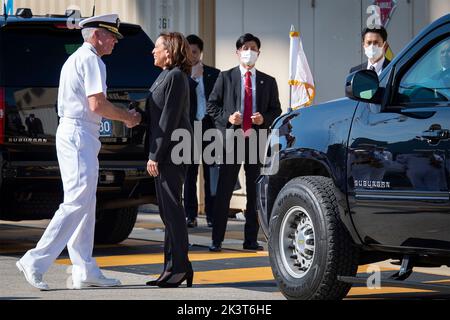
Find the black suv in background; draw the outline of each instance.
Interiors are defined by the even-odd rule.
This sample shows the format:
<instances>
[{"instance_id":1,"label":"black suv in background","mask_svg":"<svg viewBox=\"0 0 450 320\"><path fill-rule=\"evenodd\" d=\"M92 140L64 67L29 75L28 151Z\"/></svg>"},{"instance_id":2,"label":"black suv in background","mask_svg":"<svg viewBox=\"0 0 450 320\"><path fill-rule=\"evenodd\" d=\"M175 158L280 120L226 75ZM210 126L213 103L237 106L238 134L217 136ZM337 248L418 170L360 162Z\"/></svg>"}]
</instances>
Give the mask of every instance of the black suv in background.
<instances>
[{"instance_id":1,"label":"black suv in background","mask_svg":"<svg viewBox=\"0 0 450 320\"><path fill-rule=\"evenodd\" d=\"M80 29L72 28L67 16L32 16L29 10L22 10L22 15L0 17L0 219L7 220L40 219L51 218L61 202L63 193L55 146L55 135L58 124L57 97L60 71L65 61L83 42ZM102 145L99 157L100 167L97 195L97 220L95 236L98 243L117 243L127 238L135 223L138 205L153 201L154 189L153 182L146 172L146 157L144 150L146 130L144 125L129 129L118 121L103 120L100 133ZM155 46L139 25L121 23L120 30L124 37L116 46L112 54L103 58L107 68L108 100L123 108L135 106L145 109L145 101L148 90L160 72L153 64L152 50Z\"/></svg>"},{"instance_id":2,"label":"black suv in background","mask_svg":"<svg viewBox=\"0 0 450 320\"><path fill-rule=\"evenodd\" d=\"M450 286L405 282L415 267L431 267L450 266L450 13L427 27L408 44L379 76L371 70L359 71L348 76L346 83L346 98L292 111L275 120L269 144L279 146L279 150L266 158L265 174L257 181L259 216L262 228L269 239L269 255L274 276L283 294L290 299L340 299L345 297L353 283L367 284L371 277L356 277L358 266L393 258L401 263L400 271L387 279L381 279L381 285L417 288L449 292Z\"/></svg>"}]
</instances>

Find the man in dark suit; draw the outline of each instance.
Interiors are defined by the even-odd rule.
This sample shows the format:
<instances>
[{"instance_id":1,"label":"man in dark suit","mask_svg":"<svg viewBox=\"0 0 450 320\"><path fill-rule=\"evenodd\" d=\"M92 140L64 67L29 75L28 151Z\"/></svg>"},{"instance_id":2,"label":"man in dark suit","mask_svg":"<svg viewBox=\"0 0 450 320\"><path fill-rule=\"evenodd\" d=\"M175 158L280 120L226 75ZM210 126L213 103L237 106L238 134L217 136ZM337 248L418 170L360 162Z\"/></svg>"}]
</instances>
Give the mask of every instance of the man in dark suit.
<instances>
[{"instance_id":1,"label":"man in dark suit","mask_svg":"<svg viewBox=\"0 0 450 320\"><path fill-rule=\"evenodd\" d=\"M360 65L354 67L350 69L350 73L361 70L370 69L374 71L379 75L387 66L391 61L385 57L385 52L387 48L387 32L384 27L380 26L379 28L365 28L362 33L362 44L365 54L368 59L368 61Z\"/></svg>"},{"instance_id":2,"label":"man in dark suit","mask_svg":"<svg viewBox=\"0 0 450 320\"><path fill-rule=\"evenodd\" d=\"M204 44L202 40L196 35L189 35L187 39L190 45L192 53L194 66L192 68L190 84L190 118L193 129L196 122L202 126L202 137L206 130L214 128L213 121L206 111L206 104L220 71L221 70L202 64L202 55ZM197 181L199 165L194 163L188 166L184 188L184 206L187 219L187 226L192 228L197 226L198 207L197 192ZM218 167L216 166L203 163L205 202L205 210L208 227L212 227L212 215L215 196L217 187L218 173ZM202 154L206 144L199 147L199 153Z\"/></svg>"},{"instance_id":3,"label":"man in dark suit","mask_svg":"<svg viewBox=\"0 0 450 320\"><path fill-rule=\"evenodd\" d=\"M255 142L249 134L256 134L263 133L262 129L268 129L276 117L281 114L281 110L276 80L272 77L255 69L256 61L260 53L261 42L256 36L247 33L241 36L236 43L236 53L239 58L240 65L230 70L220 73L208 102L208 114L214 119L216 127L222 134L226 145L230 141L234 141L234 135L244 135L245 145L234 145L232 152L234 154L245 151L245 158L244 167L246 178L246 184L247 202L245 214L246 221L245 226L245 237L243 249L260 250L264 249L257 243L257 236L259 228L256 211L256 187L255 182L260 173L261 164L248 161L256 156L250 152L250 146L258 146L259 140ZM224 239L231 198L238 176L242 162L234 158L229 163L229 156L224 163L220 164L217 194L214 213L211 251L220 251Z\"/></svg>"}]
</instances>

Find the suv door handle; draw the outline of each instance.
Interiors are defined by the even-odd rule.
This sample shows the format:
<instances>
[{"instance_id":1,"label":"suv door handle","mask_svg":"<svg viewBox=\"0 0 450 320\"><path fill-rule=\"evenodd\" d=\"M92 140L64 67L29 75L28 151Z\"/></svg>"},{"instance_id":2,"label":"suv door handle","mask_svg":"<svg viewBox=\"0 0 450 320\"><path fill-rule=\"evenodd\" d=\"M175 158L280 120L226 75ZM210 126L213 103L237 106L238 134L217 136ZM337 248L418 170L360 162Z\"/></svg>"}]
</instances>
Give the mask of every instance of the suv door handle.
<instances>
[{"instance_id":1,"label":"suv door handle","mask_svg":"<svg viewBox=\"0 0 450 320\"><path fill-rule=\"evenodd\" d=\"M427 130L421 133L423 138L434 139L440 139L438 140L444 139L448 139L450 135L449 134L449 130L445 129L440 129L436 130Z\"/></svg>"},{"instance_id":2,"label":"suv door handle","mask_svg":"<svg viewBox=\"0 0 450 320\"><path fill-rule=\"evenodd\" d=\"M426 140L429 142L427 143L432 143L434 144L441 140L449 139L450 137L450 131L446 129L437 129L435 130L429 130L423 131L421 136L416 138L419 138L419 140Z\"/></svg>"}]
</instances>

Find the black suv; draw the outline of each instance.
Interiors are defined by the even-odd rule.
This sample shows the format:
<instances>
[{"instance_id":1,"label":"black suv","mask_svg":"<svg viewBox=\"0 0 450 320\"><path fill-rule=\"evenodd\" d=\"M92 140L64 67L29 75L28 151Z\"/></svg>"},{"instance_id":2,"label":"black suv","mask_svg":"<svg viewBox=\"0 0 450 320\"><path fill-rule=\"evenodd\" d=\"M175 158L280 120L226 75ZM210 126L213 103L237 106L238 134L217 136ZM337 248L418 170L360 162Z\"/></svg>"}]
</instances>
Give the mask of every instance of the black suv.
<instances>
[{"instance_id":1,"label":"black suv","mask_svg":"<svg viewBox=\"0 0 450 320\"><path fill-rule=\"evenodd\" d=\"M349 74L346 83L346 98L296 110L283 115L275 121L269 142L271 146L279 146L278 151L267 156L265 172L257 181L259 216L262 227L269 240L269 255L274 276L283 294L290 299L340 299L346 296L352 283L364 283L371 278L355 277L358 266L388 259L398 260L401 270L387 279L381 279L381 284L389 286L408 286L434 290L449 290L448 286L430 285L405 281L415 267L429 267L450 266L450 15L446 15L428 26L401 51L379 77L369 69Z\"/></svg>"},{"instance_id":2,"label":"black suv","mask_svg":"<svg viewBox=\"0 0 450 320\"><path fill-rule=\"evenodd\" d=\"M80 30L73 27L73 17L52 15L42 16L32 16L30 10L20 10L20 15L0 17L0 219L7 220L38 219L51 218L62 200L63 193L55 146L55 135L58 124L57 97L60 72L65 61L83 42ZM129 129L118 121L103 120L100 133L102 145L99 157L100 163L99 181L97 195L97 220L95 236L97 242L116 243L126 239L134 226L139 205L153 201L155 192L152 179L146 173L146 156L144 152L144 145L146 130L144 125ZM152 50L155 46L140 26L122 23L119 29L125 38L119 41L111 55L104 58L107 70L108 100L123 108L138 107L145 110L145 101L149 88L160 72L153 64Z\"/></svg>"}]
</instances>

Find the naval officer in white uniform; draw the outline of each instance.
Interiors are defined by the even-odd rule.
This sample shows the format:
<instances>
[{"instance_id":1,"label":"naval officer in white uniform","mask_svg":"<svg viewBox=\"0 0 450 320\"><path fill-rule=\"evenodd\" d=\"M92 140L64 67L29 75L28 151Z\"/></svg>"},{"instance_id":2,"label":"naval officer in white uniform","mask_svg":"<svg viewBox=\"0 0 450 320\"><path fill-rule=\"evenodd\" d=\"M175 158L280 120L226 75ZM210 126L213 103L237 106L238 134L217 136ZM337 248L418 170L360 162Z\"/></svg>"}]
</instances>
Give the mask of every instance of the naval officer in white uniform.
<instances>
[{"instance_id":1,"label":"naval officer in white uniform","mask_svg":"<svg viewBox=\"0 0 450 320\"><path fill-rule=\"evenodd\" d=\"M60 120L56 135L56 146L64 192L64 201L60 206L35 248L27 252L16 264L25 277L29 284L41 290L49 290L48 285L43 281L42 277L62 251L66 245L73 265L72 274L73 288L78 289L91 286L107 287L120 285L120 281L104 277L92 256L93 247L96 204L96 193L99 167L98 156L101 145L99 138L100 124L102 117L123 122L130 128L138 124L141 119L139 113L118 108L106 100L106 69L101 57L112 53L114 46L122 36L119 31L120 22L116 14L89 17L81 22L84 44L68 58L61 71L58 98L58 113Z\"/></svg>"}]
</instances>

